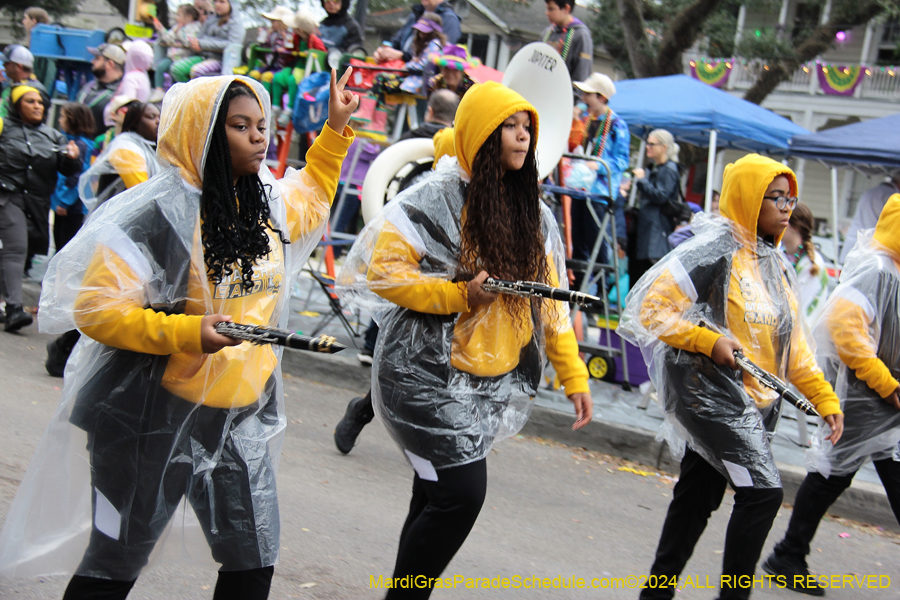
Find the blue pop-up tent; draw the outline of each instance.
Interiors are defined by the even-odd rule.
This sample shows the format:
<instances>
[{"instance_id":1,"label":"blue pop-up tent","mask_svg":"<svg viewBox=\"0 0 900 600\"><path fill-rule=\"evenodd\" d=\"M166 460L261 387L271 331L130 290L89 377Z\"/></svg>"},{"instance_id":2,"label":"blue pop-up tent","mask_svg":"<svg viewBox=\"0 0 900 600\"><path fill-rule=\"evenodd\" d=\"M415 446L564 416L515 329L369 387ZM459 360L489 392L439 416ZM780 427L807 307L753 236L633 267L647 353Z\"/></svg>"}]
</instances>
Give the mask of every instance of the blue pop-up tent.
<instances>
[{"instance_id":1,"label":"blue pop-up tent","mask_svg":"<svg viewBox=\"0 0 900 600\"><path fill-rule=\"evenodd\" d=\"M832 204L832 215L835 225L834 248L835 262L839 260L840 253L837 234L838 212L837 166L849 166L871 174L886 173L893 169L900 167L900 145L897 141L900 137L900 113L889 116L829 129L815 133L793 137L790 141L788 154L795 157L818 161L831 169Z\"/></svg>"},{"instance_id":2,"label":"blue pop-up tent","mask_svg":"<svg viewBox=\"0 0 900 600\"><path fill-rule=\"evenodd\" d=\"M707 211L711 200L713 169L716 149L725 147L770 154L783 154L787 151L790 138L810 132L787 119L757 105L741 99L685 75L668 76L616 82L617 93L610 99L610 107L625 119L631 132L643 138L654 128L663 128L670 132L679 140L703 147L709 146L709 167L707 173Z\"/></svg>"},{"instance_id":3,"label":"blue pop-up tent","mask_svg":"<svg viewBox=\"0 0 900 600\"><path fill-rule=\"evenodd\" d=\"M788 151L789 155L807 159L817 160L831 166L845 166L850 165L873 173L883 172L900 166L900 113L889 116L834 128L815 133L793 137L790 142Z\"/></svg>"}]
</instances>

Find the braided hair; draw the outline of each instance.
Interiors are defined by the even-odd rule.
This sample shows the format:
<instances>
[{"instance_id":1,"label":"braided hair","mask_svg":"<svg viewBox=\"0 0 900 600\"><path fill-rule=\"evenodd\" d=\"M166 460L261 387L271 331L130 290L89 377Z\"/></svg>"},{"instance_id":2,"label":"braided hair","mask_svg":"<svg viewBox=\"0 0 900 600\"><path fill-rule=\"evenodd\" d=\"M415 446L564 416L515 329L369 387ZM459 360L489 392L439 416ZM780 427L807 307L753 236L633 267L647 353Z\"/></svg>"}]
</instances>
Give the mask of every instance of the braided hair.
<instances>
[{"instance_id":1,"label":"braided hair","mask_svg":"<svg viewBox=\"0 0 900 600\"><path fill-rule=\"evenodd\" d=\"M493 277L509 280L532 280L549 285L551 281L550 269L545 252L540 199L538 189L539 180L535 152L534 122L530 125L531 139L523 167L516 171L509 170L504 173L501 164L502 144L501 140L502 124L489 136L478 151L473 162L471 182L467 191L465 221L463 225L460 267L461 273L477 273L483 269ZM542 300L504 294L498 299L514 317L517 329L523 327L524 309L530 306L539 310Z\"/></svg>"},{"instance_id":2,"label":"braided hair","mask_svg":"<svg viewBox=\"0 0 900 600\"><path fill-rule=\"evenodd\" d=\"M263 184L258 174L241 176L235 185L225 124L230 103L235 98L245 96L258 100L249 87L235 80L227 89L213 127L204 168L200 208L202 222L201 233L208 278L217 284L239 269L243 288L247 293L253 289L253 267L257 260L266 257L270 252L267 228L277 234L282 243L289 243L280 230L270 224L271 213L268 200L272 187Z\"/></svg>"},{"instance_id":3,"label":"braided hair","mask_svg":"<svg viewBox=\"0 0 900 600\"><path fill-rule=\"evenodd\" d=\"M812 262L810 272L813 276L818 275L820 268L815 262L815 248L812 239L812 231L814 224L814 220L813 215L809 207L805 204L798 202L793 211L790 218L790 226L794 227L800 235L802 240L801 246Z\"/></svg>"}]
</instances>

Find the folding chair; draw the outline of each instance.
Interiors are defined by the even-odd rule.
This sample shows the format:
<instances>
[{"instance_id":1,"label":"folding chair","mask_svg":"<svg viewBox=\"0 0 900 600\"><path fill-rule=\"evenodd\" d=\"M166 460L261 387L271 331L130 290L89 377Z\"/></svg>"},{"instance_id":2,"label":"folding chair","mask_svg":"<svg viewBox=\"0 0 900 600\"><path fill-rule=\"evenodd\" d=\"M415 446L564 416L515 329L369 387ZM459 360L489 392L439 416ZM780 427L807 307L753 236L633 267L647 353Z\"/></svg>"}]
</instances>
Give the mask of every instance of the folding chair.
<instances>
[{"instance_id":1,"label":"folding chair","mask_svg":"<svg viewBox=\"0 0 900 600\"><path fill-rule=\"evenodd\" d=\"M356 309L356 328L350 323L343 311L340 300L334 289L335 282L334 278L326 274L313 269L306 269L312 277L319 285L328 300L331 311L332 312L319 321L311 335L315 336L327 326L334 318L338 318L347 333L350 337L351 342L355 348L359 348L356 342L356 338L362 337L361 327L360 323L361 319L359 309Z\"/></svg>"}]
</instances>

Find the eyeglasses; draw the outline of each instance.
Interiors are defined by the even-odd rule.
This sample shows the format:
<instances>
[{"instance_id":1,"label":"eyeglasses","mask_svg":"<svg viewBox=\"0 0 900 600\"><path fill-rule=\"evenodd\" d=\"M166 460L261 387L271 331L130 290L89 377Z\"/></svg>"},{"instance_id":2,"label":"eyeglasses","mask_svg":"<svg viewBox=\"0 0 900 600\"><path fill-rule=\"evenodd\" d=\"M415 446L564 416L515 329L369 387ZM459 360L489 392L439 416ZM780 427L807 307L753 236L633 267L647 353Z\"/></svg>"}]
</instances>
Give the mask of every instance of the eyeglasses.
<instances>
[{"instance_id":1,"label":"eyeglasses","mask_svg":"<svg viewBox=\"0 0 900 600\"><path fill-rule=\"evenodd\" d=\"M649 147L660 146L664 145L662 143L658 143L646 142L645 145L645 146Z\"/></svg>"},{"instance_id":2,"label":"eyeglasses","mask_svg":"<svg viewBox=\"0 0 900 600\"><path fill-rule=\"evenodd\" d=\"M775 204L778 210L784 210L786 209L793 210L796 206L798 202L798 197L792 197L782 196L770 197L764 196L764 199L773 201Z\"/></svg>"}]
</instances>

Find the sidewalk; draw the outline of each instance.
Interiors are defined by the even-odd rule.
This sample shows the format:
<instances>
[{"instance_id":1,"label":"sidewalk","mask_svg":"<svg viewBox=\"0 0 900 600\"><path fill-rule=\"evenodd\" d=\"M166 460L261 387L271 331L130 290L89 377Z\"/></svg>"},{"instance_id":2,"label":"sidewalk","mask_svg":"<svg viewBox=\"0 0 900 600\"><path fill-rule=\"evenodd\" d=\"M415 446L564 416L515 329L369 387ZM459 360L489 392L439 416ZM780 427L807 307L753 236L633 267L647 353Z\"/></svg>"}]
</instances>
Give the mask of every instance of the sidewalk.
<instances>
[{"instance_id":1,"label":"sidewalk","mask_svg":"<svg viewBox=\"0 0 900 600\"><path fill-rule=\"evenodd\" d=\"M671 457L666 443L654 440L663 417L660 407L652 401L646 410L640 410L641 393L626 392L619 386L592 379L590 383L594 407L594 419L588 426L576 433L570 429L575 416L571 405L561 392L543 390L539 392L534 410L522 433L635 461L669 473L678 474L680 465ZM356 360L357 350L336 318L323 330L349 347L344 352L334 355L319 355L312 353L285 352L284 371L295 376L354 391L361 395L369 389L371 370ZM900 531L877 474L870 463L857 474L852 485L831 508L832 514L883 527L892 531ZM792 503L797 490L805 477L804 459L805 449L798 444L799 434L793 409L786 409L787 415L782 418L772 445L782 478L786 503ZM303 306L313 280L306 276L300 278L292 305L291 328L309 333L323 316L331 311L319 288L313 289L308 306ZM360 331L364 331L370 319L363 314ZM363 341L361 336L355 340L361 348ZM810 426L810 436L816 427ZM352 324L357 321L348 315Z\"/></svg>"}]
</instances>

